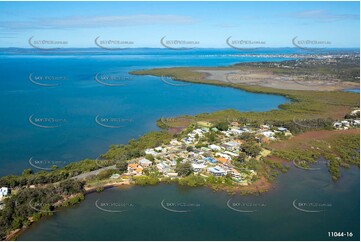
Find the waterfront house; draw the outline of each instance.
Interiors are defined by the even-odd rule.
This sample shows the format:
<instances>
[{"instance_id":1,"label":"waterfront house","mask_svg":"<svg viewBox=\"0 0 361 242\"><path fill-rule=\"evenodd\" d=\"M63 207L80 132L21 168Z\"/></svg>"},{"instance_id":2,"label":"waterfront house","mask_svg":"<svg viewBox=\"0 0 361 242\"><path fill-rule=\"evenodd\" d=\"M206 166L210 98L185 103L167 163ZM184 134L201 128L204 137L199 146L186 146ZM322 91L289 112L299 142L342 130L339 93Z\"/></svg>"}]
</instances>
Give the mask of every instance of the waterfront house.
<instances>
[{"instance_id":1,"label":"waterfront house","mask_svg":"<svg viewBox=\"0 0 361 242\"><path fill-rule=\"evenodd\" d=\"M0 200L1 200L8 195L9 191L10 190L6 187L1 187L0 190Z\"/></svg>"},{"instance_id":2,"label":"waterfront house","mask_svg":"<svg viewBox=\"0 0 361 242\"><path fill-rule=\"evenodd\" d=\"M207 167L203 164L198 164L192 163L192 167L194 172L198 172L203 169Z\"/></svg>"},{"instance_id":3,"label":"waterfront house","mask_svg":"<svg viewBox=\"0 0 361 242\"><path fill-rule=\"evenodd\" d=\"M235 169L233 167L230 173L232 177L236 179L240 179L241 177L240 173Z\"/></svg>"},{"instance_id":4,"label":"waterfront house","mask_svg":"<svg viewBox=\"0 0 361 242\"><path fill-rule=\"evenodd\" d=\"M212 167L208 168L208 170L212 175L217 176L222 176L226 175L226 171L221 168L222 167L216 166L214 167Z\"/></svg>"},{"instance_id":5,"label":"waterfront house","mask_svg":"<svg viewBox=\"0 0 361 242\"><path fill-rule=\"evenodd\" d=\"M178 173L172 172L168 172L167 175L169 178L177 178L178 177Z\"/></svg>"},{"instance_id":6,"label":"waterfront house","mask_svg":"<svg viewBox=\"0 0 361 242\"><path fill-rule=\"evenodd\" d=\"M143 173L143 167L139 166L138 166L136 170L136 174L134 175L142 175Z\"/></svg>"},{"instance_id":7,"label":"waterfront house","mask_svg":"<svg viewBox=\"0 0 361 242\"><path fill-rule=\"evenodd\" d=\"M143 169L144 168L135 163L130 163L132 164L128 164L128 173L132 175L137 175L142 174Z\"/></svg>"},{"instance_id":8,"label":"waterfront house","mask_svg":"<svg viewBox=\"0 0 361 242\"><path fill-rule=\"evenodd\" d=\"M170 168L166 163L162 162L160 164L159 162L156 166L159 172L166 173L170 171Z\"/></svg>"}]
</instances>

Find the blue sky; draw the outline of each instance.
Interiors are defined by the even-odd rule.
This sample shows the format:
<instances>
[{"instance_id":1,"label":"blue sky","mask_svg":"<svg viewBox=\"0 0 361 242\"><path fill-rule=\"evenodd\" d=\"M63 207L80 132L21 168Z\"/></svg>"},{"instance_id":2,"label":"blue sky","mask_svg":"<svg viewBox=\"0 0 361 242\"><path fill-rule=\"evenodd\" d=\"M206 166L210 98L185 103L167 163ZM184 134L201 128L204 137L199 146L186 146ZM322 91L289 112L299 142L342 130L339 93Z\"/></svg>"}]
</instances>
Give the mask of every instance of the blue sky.
<instances>
[{"instance_id":1,"label":"blue sky","mask_svg":"<svg viewBox=\"0 0 361 242\"><path fill-rule=\"evenodd\" d=\"M240 39L266 42L265 47L292 47L292 38L297 37L303 39L331 41L330 47L355 47L359 48L360 36L359 2L0 2L0 47L24 47L29 48L28 39L32 36L37 39L58 40L69 42L66 47L96 47L93 40L98 36L104 39L112 39L134 41L134 47L157 47L161 48L160 39L165 36L170 39L174 39L199 42L199 47L211 47L218 48L227 47L225 40L230 36L235 39Z\"/></svg>"}]
</instances>

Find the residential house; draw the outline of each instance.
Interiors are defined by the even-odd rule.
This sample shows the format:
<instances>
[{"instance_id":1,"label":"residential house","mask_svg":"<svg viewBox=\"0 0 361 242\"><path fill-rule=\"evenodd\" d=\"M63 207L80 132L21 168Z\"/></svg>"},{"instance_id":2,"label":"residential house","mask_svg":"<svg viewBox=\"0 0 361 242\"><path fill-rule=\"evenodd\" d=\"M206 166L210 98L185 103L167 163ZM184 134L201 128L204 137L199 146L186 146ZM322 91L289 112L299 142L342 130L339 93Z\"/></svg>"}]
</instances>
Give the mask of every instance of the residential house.
<instances>
[{"instance_id":1,"label":"residential house","mask_svg":"<svg viewBox=\"0 0 361 242\"><path fill-rule=\"evenodd\" d=\"M237 157L239 155L237 154L229 151L225 151L224 153L233 157Z\"/></svg>"},{"instance_id":2,"label":"residential house","mask_svg":"<svg viewBox=\"0 0 361 242\"><path fill-rule=\"evenodd\" d=\"M268 138L274 138L275 133L272 131L264 131L262 132L260 133Z\"/></svg>"},{"instance_id":3,"label":"residential house","mask_svg":"<svg viewBox=\"0 0 361 242\"><path fill-rule=\"evenodd\" d=\"M341 121L342 125L346 127L349 127L350 126L350 122L346 120L342 120L344 121Z\"/></svg>"},{"instance_id":4,"label":"residential house","mask_svg":"<svg viewBox=\"0 0 361 242\"><path fill-rule=\"evenodd\" d=\"M171 178L175 178L178 177L178 173L173 172L169 172L168 171L167 176Z\"/></svg>"},{"instance_id":5,"label":"residential house","mask_svg":"<svg viewBox=\"0 0 361 242\"><path fill-rule=\"evenodd\" d=\"M232 129L228 131L230 133L236 135L240 135L245 132L245 131L238 129Z\"/></svg>"},{"instance_id":6,"label":"residential house","mask_svg":"<svg viewBox=\"0 0 361 242\"><path fill-rule=\"evenodd\" d=\"M216 166L214 167L209 167L208 170L212 175L217 176L222 176L226 175L226 171L221 168L222 167Z\"/></svg>"},{"instance_id":7,"label":"residential house","mask_svg":"<svg viewBox=\"0 0 361 242\"><path fill-rule=\"evenodd\" d=\"M209 157L205 157L204 160L211 163L217 163L217 160L213 159L215 158Z\"/></svg>"},{"instance_id":8,"label":"residential house","mask_svg":"<svg viewBox=\"0 0 361 242\"><path fill-rule=\"evenodd\" d=\"M240 173L235 169L233 167L230 173L232 177L236 179L240 179L241 177Z\"/></svg>"},{"instance_id":9,"label":"residential house","mask_svg":"<svg viewBox=\"0 0 361 242\"><path fill-rule=\"evenodd\" d=\"M287 128L283 127L278 127L278 131L285 132L287 131Z\"/></svg>"},{"instance_id":10,"label":"residential house","mask_svg":"<svg viewBox=\"0 0 361 242\"><path fill-rule=\"evenodd\" d=\"M220 151L223 149L221 147L217 145L212 144L207 147L214 151Z\"/></svg>"},{"instance_id":11,"label":"residential house","mask_svg":"<svg viewBox=\"0 0 361 242\"><path fill-rule=\"evenodd\" d=\"M233 151L237 149L238 147L239 149L240 143L235 141L234 141L230 141L228 142L223 144L222 146L224 147L228 150Z\"/></svg>"},{"instance_id":12,"label":"residential house","mask_svg":"<svg viewBox=\"0 0 361 242\"><path fill-rule=\"evenodd\" d=\"M170 141L170 144L174 146L178 146L181 145L181 142L180 142L175 139L174 139Z\"/></svg>"},{"instance_id":13,"label":"residential house","mask_svg":"<svg viewBox=\"0 0 361 242\"><path fill-rule=\"evenodd\" d=\"M216 156L224 158L228 160L231 160L231 156L223 153L218 152L214 155Z\"/></svg>"},{"instance_id":14,"label":"residential house","mask_svg":"<svg viewBox=\"0 0 361 242\"><path fill-rule=\"evenodd\" d=\"M6 187L1 187L0 190L0 199L1 201L4 197L8 196L9 192L9 189Z\"/></svg>"},{"instance_id":15,"label":"residential house","mask_svg":"<svg viewBox=\"0 0 361 242\"><path fill-rule=\"evenodd\" d=\"M166 152L166 149L160 146L159 147L155 147L154 149L155 151L160 153L165 152Z\"/></svg>"},{"instance_id":16,"label":"residential house","mask_svg":"<svg viewBox=\"0 0 361 242\"><path fill-rule=\"evenodd\" d=\"M132 164L128 164L128 173L132 175L141 175L143 170L143 169L144 168L139 165L135 163L130 163Z\"/></svg>"},{"instance_id":17,"label":"residential house","mask_svg":"<svg viewBox=\"0 0 361 242\"><path fill-rule=\"evenodd\" d=\"M215 159L219 162L219 163L224 164L228 162L228 160L227 159L222 157L219 157Z\"/></svg>"},{"instance_id":18,"label":"residential house","mask_svg":"<svg viewBox=\"0 0 361 242\"><path fill-rule=\"evenodd\" d=\"M162 162L160 164L159 162L156 166L159 172L166 173L170 171L170 168L166 163Z\"/></svg>"},{"instance_id":19,"label":"residential house","mask_svg":"<svg viewBox=\"0 0 361 242\"><path fill-rule=\"evenodd\" d=\"M139 164L143 167L148 167L152 165L153 164L152 161L149 160L145 158L144 158L140 160L139 159Z\"/></svg>"},{"instance_id":20,"label":"residential house","mask_svg":"<svg viewBox=\"0 0 361 242\"><path fill-rule=\"evenodd\" d=\"M192 163L193 170L194 172L198 172L203 169L207 167L203 164L198 164Z\"/></svg>"},{"instance_id":21,"label":"residential house","mask_svg":"<svg viewBox=\"0 0 361 242\"><path fill-rule=\"evenodd\" d=\"M268 125L262 125L259 127L263 130L269 130L270 128L270 126Z\"/></svg>"},{"instance_id":22,"label":"residential house","mask_svg":"<svg viewBox=\"0 0 361 242\"><path fill-rule=\"evenodd\" d=\"M332 125L335 126L333 127L337 129L342 127L342 123L340 122L336 122Z\"/></svg>"},{"instance_id":23,"label":"residential house","mask_svg":"<svg viewBox=\"0 0 361 242\"><path fill-rule=\"evenodd\" d=\"M155 156L159 154L153 149L146 149L145 152L145 154L149 154Z\"/></svg>"}]
</instances>

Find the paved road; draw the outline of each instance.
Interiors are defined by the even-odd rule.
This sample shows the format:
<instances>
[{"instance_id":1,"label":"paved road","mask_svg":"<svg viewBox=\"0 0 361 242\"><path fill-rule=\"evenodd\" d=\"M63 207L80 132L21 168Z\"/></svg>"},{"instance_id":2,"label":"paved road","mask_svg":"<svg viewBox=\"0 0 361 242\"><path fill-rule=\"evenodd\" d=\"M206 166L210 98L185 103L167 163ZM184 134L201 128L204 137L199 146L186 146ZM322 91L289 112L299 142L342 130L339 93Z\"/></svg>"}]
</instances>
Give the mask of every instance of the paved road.
<instances>
[{"instance_id":1,"label":"paved road","mask_svg":"<svg viewBox=\"0 0 361 242\"><path fill-rule=\"evenodd\" d=\"M112 166L104 167L97 170L96 170L89 172L83 173L79 175L73 177L70 179L75 179L80 180L85 179L90 176L95 175L97 175L102 171L110 169L116 169L116 166L114 165Z\"/></svg>"}]
</instances>

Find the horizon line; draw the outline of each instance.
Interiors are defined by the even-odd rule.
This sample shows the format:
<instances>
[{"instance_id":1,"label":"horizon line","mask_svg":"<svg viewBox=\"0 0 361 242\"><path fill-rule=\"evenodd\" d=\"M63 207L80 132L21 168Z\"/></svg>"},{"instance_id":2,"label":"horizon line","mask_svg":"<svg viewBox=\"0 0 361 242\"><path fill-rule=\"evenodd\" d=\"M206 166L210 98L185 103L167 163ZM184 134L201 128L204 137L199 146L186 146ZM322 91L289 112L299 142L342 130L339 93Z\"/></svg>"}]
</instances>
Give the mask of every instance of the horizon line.
<instances>
[{"instance_id":1,"label":"horizon line","mask_svg":"<svg viewBox=\"0 0 361 242\"><path fill-rule=\"evenodd\" d=\"M70 47L53 49L46 50L48 49L39 49L31 47L0 47L0 49L21 49L30 50L51 51L56 51L70 49L95 49L107 51L123 51L133 49L155 49L174 50L169 48L161 47L132 47L116 50L118 49L109 50L97 47ZM255 49L247 49L239 50L237 51L253 51L261 49L280 49L284 48L295 49L302 49L297 47L291 46L283 46L281 47L258 47ZM188 49L184 50L180 49L177 50L187 51L203 49L218 49L237 50L236 48L226 47L197 47L195 48ZM333 47L329 48L310 48L307 50L322 50L341 49L359 49L360 51L360 47Z\"/></svg>"}]
</instances>

